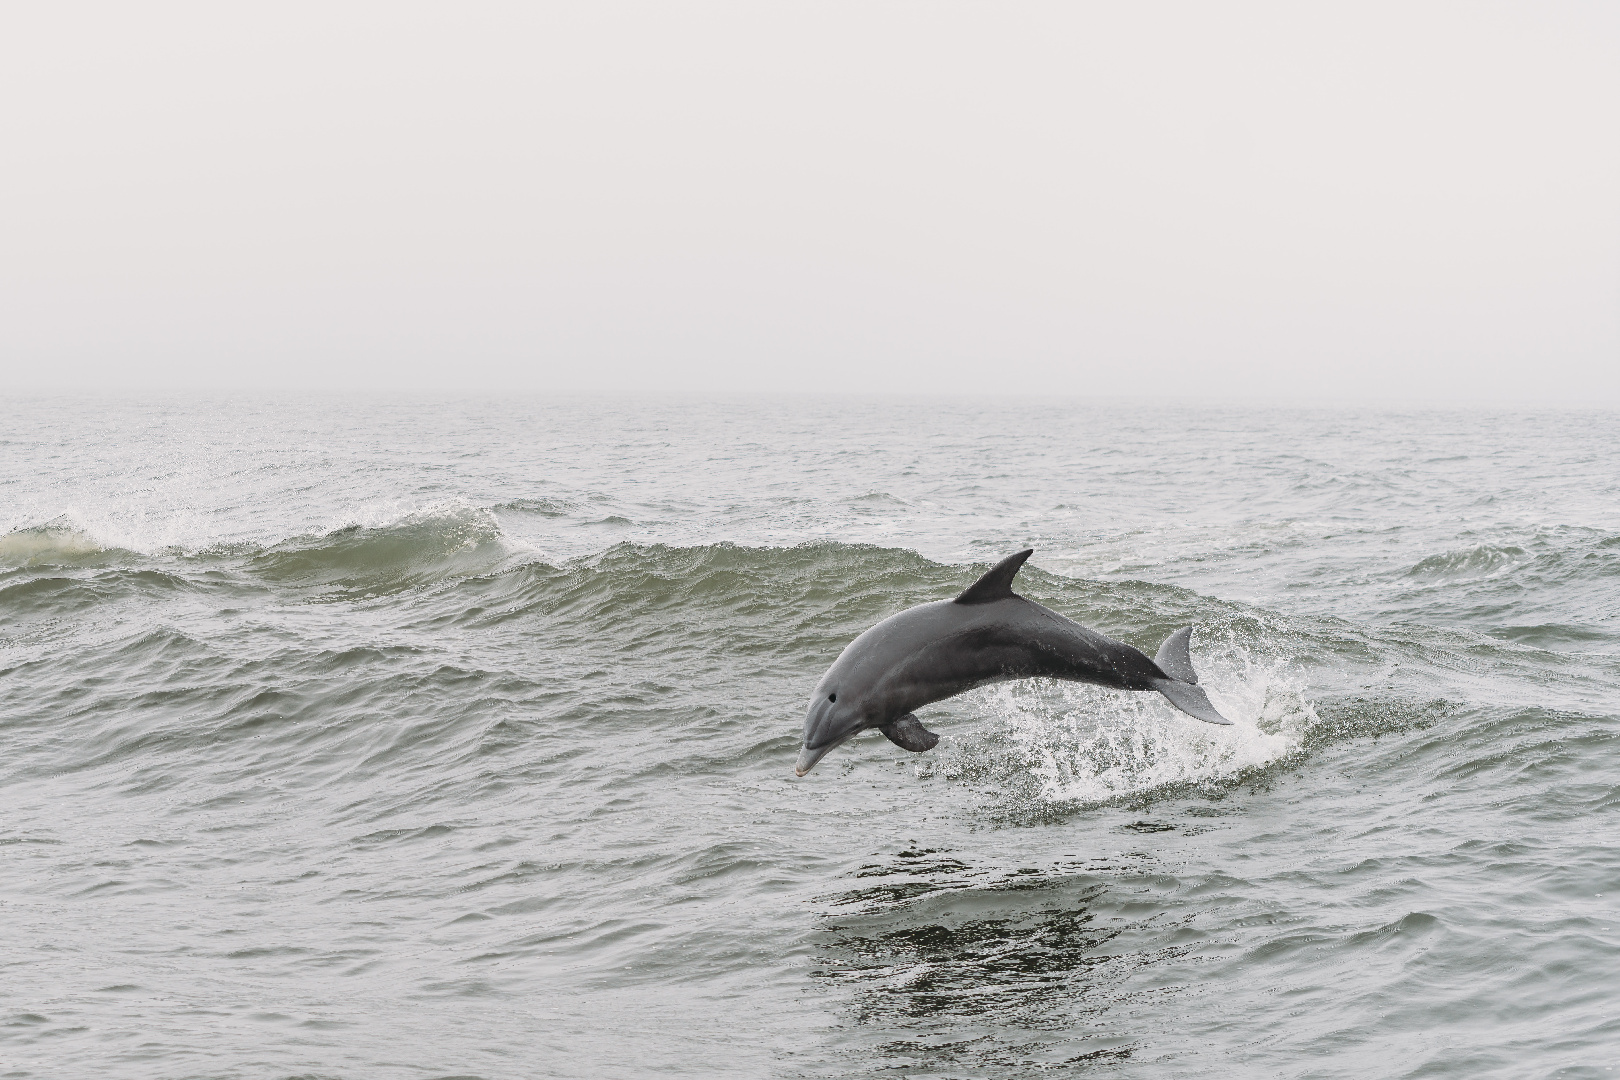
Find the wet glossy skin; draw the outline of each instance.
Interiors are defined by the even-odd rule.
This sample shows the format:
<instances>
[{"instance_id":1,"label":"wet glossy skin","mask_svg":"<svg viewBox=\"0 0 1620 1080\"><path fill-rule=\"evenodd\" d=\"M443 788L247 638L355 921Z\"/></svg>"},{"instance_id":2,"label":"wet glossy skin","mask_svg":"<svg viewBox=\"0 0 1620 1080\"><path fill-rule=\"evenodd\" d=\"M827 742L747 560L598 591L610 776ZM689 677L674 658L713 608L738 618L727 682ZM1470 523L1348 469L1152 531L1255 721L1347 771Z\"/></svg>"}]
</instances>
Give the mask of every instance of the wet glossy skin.
<instances>
[{"instance_id":1,"label":"wet glossy skin","mask_svg":"<svg viewBox=\"0 0 1620 1080\"><path fill-rule=\"evenodd\" d=\"M803 748L796 770L802 776L828 751L867 728L879 727L927 705L990 683L1033 677L1051 677L1130 690L1151 690L1168 677L1151 658L1133 647L1103 636L1021 596L1011 595L995 601L970 604L946 600L922 604L885 619L852 641L820 680L808 704Z\"/></svg>"}]
</instances>

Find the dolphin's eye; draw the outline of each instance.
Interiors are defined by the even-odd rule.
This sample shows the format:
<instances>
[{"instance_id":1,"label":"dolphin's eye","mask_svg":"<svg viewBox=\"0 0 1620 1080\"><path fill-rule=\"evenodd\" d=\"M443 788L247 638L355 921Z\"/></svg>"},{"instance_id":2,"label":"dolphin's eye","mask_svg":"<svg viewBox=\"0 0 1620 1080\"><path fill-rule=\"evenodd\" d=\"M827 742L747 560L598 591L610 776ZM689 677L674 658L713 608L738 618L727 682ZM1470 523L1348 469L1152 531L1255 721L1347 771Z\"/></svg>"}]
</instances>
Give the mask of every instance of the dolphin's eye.
<instances>
[{"instance_id":1,"label":"dolphin's eye","mask_svg":"<svg viewBox=\"0 0 1620 1080\"><path fill-rule=\"evenodd\" d=\"M828 697L829 702L836 702L836 693L831 693L833 694L829 694L829 699Z\"/></svg>"}]
</instances>

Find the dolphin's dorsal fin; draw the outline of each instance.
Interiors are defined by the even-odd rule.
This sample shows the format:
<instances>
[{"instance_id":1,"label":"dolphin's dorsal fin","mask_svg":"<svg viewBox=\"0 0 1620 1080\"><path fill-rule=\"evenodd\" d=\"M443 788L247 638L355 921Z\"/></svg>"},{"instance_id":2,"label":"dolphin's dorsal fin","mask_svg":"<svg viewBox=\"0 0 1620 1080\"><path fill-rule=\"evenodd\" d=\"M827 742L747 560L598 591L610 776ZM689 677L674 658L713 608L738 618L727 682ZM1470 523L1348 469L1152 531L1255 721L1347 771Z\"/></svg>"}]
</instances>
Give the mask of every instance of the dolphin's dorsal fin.
<instances>
[{"instance_id":1,"label":"dolphin's dorsal fin","mask_svg":"<svg viewBox=\"0 0 1620 1080\"><path fill-rule=\"evenodd\" d=\"M980 604L1013 597L1012 584L1014 578L1025 562L1032 554L1034 549L1026 549L1002 560L953 601L959 604Z\"/></svg>"}]
</instances>

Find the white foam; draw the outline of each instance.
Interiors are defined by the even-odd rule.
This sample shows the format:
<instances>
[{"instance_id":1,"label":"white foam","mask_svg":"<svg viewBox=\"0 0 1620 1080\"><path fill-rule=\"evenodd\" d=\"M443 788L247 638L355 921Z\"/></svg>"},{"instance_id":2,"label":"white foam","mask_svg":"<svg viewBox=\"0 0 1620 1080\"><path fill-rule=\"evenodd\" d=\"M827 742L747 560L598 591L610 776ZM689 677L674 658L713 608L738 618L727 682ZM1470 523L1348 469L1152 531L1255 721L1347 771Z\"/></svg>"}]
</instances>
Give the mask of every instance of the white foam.
<instances>
[{"instance_id":1,"label":"white foam","mask_svg":"<svg viewBox=\"0 0 1620 1080\"><path fill-rule=\"evenodd\" d=\"M1173 785L1223 783L1247 771L1285 759L1300 749L1306 732L1318 721L1313 706L1302 696L1303 680L1279 663L1259 662L1238 650L1217 657L1199 657L1201 683L1222 714L1234 721L1230 728L1202 723L1183 715L1157 694L1123 692L1100 687L1050 680L1031 680L1004 684L980 692L982 705L996 717L1001 731L1023 757L1022 766L1037 784L1041 801L1069 804L1099 804Z\"/></svg>"}]
</instances>

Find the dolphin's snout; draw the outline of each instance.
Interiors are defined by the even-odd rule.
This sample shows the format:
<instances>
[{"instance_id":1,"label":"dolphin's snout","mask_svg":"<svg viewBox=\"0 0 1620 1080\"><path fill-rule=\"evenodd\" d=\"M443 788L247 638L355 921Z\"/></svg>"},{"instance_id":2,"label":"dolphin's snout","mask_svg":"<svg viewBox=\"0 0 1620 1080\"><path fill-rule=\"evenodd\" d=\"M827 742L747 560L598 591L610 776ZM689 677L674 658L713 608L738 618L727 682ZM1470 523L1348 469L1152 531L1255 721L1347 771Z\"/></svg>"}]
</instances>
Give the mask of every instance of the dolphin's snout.
<instances>
[{"instance_id":1,"label":"dolphin's snout","mask_svg":"<svg viewBox=\"0 0 1620 1080\"><path fill-rule=\"evenodd\" d=\"M861 732L862 727L856 727L812 748L807 739L799 754L794 767L795 774L800 777L805 775L825 756L833 749L849 741Z\"/></svg>"},{"instance_id":2,"label":"dolphin's snout","mask_svg":"<svg viewBox=\"0 0 1620 1080\"><path fill-rule=\"evenodd\" d=\"M830 744L813 749L807 746L802 748L794 766L795 776L804 777L827 752L833 748Z\"/></svg>"},{"instance_id":3,"label":"dolphin's snout","mask_svg":"<svg viewBox=\"0 0 1620 1080\"><path fill-rule=\"evenodd\" d=\"M848 723L841 720L838 707L830 696L820 686L812 695L806 715L803 743L794 768L796 776L803 777L814 767L816 763L836 746L848 739L855 732L839 730Z\"/></svg>"}]
</instances>

